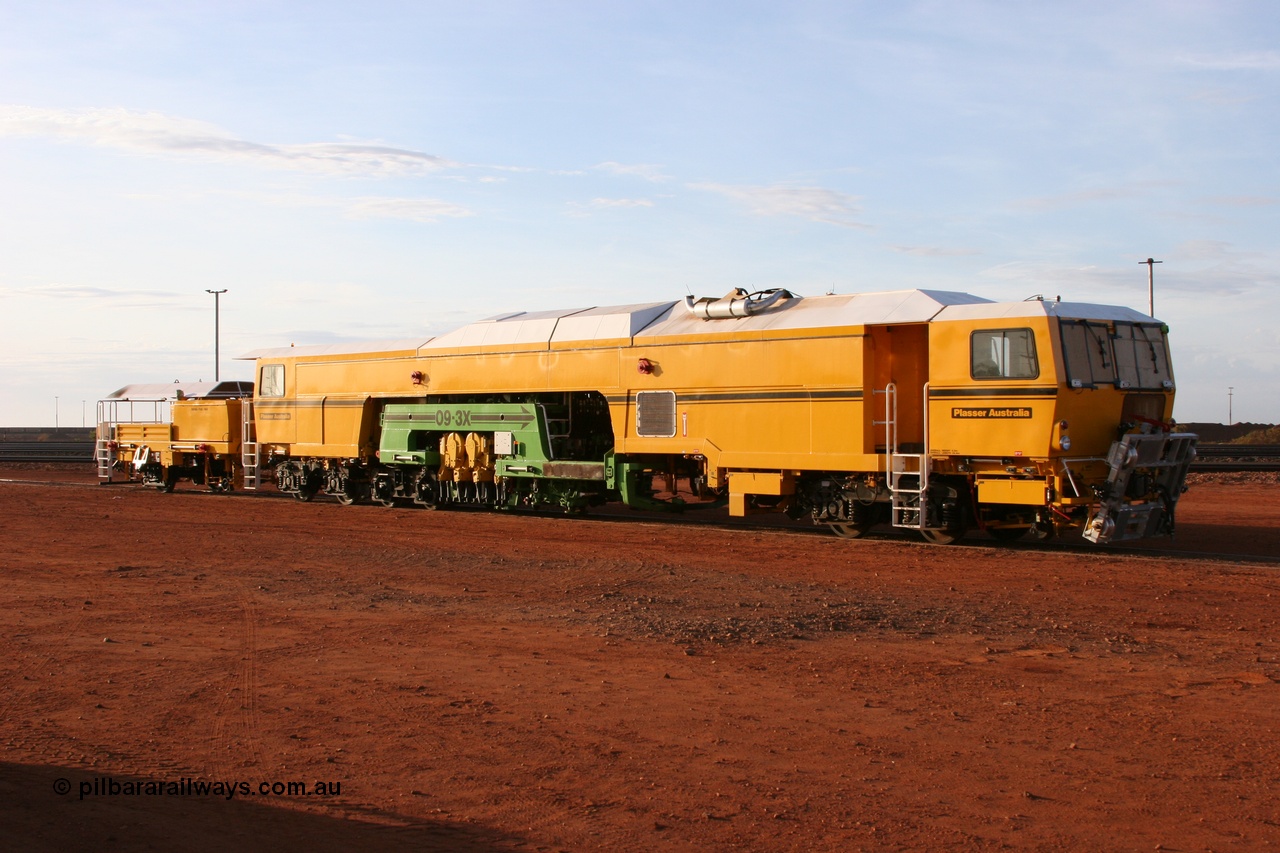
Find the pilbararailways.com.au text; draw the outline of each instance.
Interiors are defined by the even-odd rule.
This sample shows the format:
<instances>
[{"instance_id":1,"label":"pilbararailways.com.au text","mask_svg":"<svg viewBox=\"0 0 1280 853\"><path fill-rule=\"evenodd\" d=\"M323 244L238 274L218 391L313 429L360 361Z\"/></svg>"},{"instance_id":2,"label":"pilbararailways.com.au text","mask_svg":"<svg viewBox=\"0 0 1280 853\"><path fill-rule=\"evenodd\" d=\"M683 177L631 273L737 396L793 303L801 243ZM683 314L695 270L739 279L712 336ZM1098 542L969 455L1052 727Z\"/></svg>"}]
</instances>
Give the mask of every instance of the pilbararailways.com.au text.
<instances>
[{"instance_id":1,"label":"pilbararailways.com.au text","mask_svg":"<svg viewBox=\"0 0 1280 853\"><path fill-rule=\"evenodd\" d=\"M185 796L218 797L230 800L236 797L271 796L302 797L335 797L341 794L342 782L318 781L310 783L299 781L254 782L235 780L219 781L187 778L169 781L131 779L122 781L109 776L79 780L78 785L79 798L124 796L137 797L160 796ZM64 795L71 792L72 785L69 779L59 778L53 784L55 793Z\"/></svg>"}]
</instances>

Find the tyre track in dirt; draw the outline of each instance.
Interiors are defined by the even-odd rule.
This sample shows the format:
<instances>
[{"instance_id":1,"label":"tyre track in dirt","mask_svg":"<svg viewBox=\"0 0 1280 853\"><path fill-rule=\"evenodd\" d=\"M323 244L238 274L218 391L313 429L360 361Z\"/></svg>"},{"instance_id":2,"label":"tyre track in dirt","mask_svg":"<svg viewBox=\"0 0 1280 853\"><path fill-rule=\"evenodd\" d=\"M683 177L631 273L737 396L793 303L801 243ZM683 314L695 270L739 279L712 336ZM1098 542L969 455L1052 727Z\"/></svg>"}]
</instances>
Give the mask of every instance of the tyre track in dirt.
<instances>
[{"instance_id":1,"label":"tyre track in dirt","mask_svg":"<svg viewBox=\"0 0 1280 853\"><path fill-rule=\"evenodd\" d=\"M227 665L216 688L218 699L210 714L208 739L209 777L215 780L246 779L246 771L258 770L260 766L258 703L258 610L252 593L240 578L225 578L233 588L233 601L227 609L238 629L235 650L222 658Z\"/></svg>"}]
</instances>

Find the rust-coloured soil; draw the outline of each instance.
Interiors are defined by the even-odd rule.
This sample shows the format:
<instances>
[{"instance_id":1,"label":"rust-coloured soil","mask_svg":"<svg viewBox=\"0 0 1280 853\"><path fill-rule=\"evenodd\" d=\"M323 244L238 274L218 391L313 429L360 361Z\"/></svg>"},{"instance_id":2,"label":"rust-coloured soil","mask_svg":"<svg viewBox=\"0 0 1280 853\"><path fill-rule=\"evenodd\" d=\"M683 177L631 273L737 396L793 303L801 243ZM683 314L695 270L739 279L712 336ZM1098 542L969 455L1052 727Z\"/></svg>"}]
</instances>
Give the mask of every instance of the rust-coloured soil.
<instances>
[{"instance_id":1,"label":"rust-coloured soil","mask_svg":"<svg viewBox=\"0 0 1280 853\"><path fill-rule=\"evenodd\" d=\"M3 655L0 664L0 846L7 850L642 850L883 850L887 849L1256 850L1280 845L1280 498L1272 482L1198 483L1181 504L1178 538L1139 549L997 545L979 535L948 549L888 536L847 542L811 531L603 516L584 519L306 504L272 495L161 494L134 486L95 486L80 472L0 469ZM341 783L337 797L257 794L260 783ZM234 796L181 794L199 782L246 782ZM173 793L146 793L148 783L173 783Z\"/></svg>"}]
</instances>

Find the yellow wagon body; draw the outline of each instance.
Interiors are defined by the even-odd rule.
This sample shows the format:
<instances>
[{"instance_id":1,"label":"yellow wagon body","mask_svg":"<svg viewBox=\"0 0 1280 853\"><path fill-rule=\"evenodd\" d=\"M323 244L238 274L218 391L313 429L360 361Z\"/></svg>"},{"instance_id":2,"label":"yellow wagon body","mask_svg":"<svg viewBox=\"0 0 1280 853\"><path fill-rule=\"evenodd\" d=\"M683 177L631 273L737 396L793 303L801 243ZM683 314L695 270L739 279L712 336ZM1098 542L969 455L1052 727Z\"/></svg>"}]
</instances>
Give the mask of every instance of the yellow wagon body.
<instances>
[{"instance_id":1,"label":"yellow wagon body","mask_svg":"<svg viewBox=\"0 0 1280 853\"><path fill-rule=\"evenodd\" d=\"M231 491L240 476L239 465L243 453L242 436L252 388L247 382L127 386L99 404L96 456L101 478L111 480L117 473L170 491L179 479L189 479L209 486L216 491Z\"/></svg>"}]
</instances>

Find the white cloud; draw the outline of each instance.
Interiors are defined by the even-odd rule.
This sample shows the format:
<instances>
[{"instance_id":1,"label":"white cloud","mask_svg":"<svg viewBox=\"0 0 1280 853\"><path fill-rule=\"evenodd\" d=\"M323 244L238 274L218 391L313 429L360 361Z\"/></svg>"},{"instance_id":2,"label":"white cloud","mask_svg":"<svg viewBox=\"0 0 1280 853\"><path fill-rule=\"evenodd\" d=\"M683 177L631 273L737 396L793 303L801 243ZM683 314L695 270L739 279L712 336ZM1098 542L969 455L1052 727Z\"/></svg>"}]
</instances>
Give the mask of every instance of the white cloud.
<instances>
[{"instance_id":1,"label":"white cloud","mask_svg":"<svg viewBox=\"0 0 1280 853\"><path fill-rule=\"evenodd\" d=\"M663 174L661 165L651 164L623 164L612 161L606 161L598 164L590 168L620 176L638 177L653 182L660 182L670 180L670 176Z\"/></svg>"},{"instance_id":2,"label":"white cloud","mask_svg":"<svg viewBox=\"0 0 1280 853\"><path fill-rule=\"evenodd\" d=\"M635 199L627 198L611 198L597 197L587 202L571 201L567 203L569 209L566 215L570 217L582 219L592 217L592 211L611 210L621 210L631 208L650 208L654 206L654 202L648 199L640 198Z\"/></svg>"},{"instance_id":3,"label":"white cloud","mask_svg":"<svg viewBox=\"0 0 1280 853\"><path fill-rule=\"evenodd\" d=\"M349 198L309 195L298 193L229 192L224 195L279 207L338 209L349 219L395 219L426 223L436 222L445 217L458 218L474 216L474 212L462 206L441 199L380 196L362 196Z\"/></svg>"},{"instance_id":4,"label":"white cloud","mask_svg":"<svg viewBox=\"0 0 1280 853\"><path fill-rule=\"evenodd\" d=\"M966 248L952 248L924 246L890 245L887 247L893 251L914 256L931 257L949 257L970 256L982 254L981 250Z\"/></svg>"},{"instance_id":5,"label":"white cloud","mask_svg":"<svg viewBox=\"0 0 1280 853\"><path fill-rule=\"evenodd\" d=\"M67 110L0 104L0 136L32 136L68 141L79 141L145 155L159 155L219 162L241 162L265 167L327 174L381 176L428 173L459 165L438 156L374 142L328 142L293 144L269 144L238 139L222 129L209 123L153 112L142 112L116 108Z\"/></svg>"},{"instance_id":6,"label":"white cloud","mask_svg":"<svg viewBox=\"0 0 1280 853\"><path fill-rule=\"evenodd\" d=\"M1103 187L1078 191L1052 196L1033 197L1014 201L1012 206L1017 209L1043 211L1064 209L1099 202L1105 202L1146 196L1154 188L1169 186L1168 182L1148 181L1110 187Z\"/></svg>"},{"instance_id":7,"label":"white cloud","mask_svg":"<svg viewBox=\"0 0 1280 853\"><path fill-rule=\"evenodd\" d=\"M1223 196L1207 197L1203 199L1204 203L1233 207L1259 207L1280 204L1280 198L1272 196L1241 196Z\"/></svg>"},{"instance_id":8,"label":"white cloud","mask_svg":"<svg viewBox=\"0 0 1280 853\"><path fill-rule=\"evenodd\" d=\"M1232 244L1224 241L1205 239L1194 239L1184 241L1178 244L1173 251L1173 257L1179 260L1192 261L1231 261L1235 253Z\"/></svg>"},{"instance_id":9,"label":"white cloud","mask_svg":"<svg viewBox=\"0 0 1280 853\"><path fill-rule=\"evenodd\" d=\"M601 198L595 198L588 203L590 207L601 208L653 207L654 203L648 199L631 199L623 198L619 199Z\"/></svg>"},{"instance_id":10,"label":"white cloud","mask_svg":"<svg viewBox=\"0 0 1280 853\"><path fill-rule=\"evenodd\" d=\"M1280 293L1280 277L1273 262L1261 254L1242 250L1227 242L1207 239L1194 239L1181 242L1159 259L1164 262L1155 268L1155 281L1157 316L1161 316L1161 293L1183 295L1199 306L1198 310L1202 316L1207 304L1227 306L1231 297L1249 295L1257 299L1272 300L1271 294ZM1057 294L1070 301L1096 301L1145 307L1148 270L1136 251L1132 260L1105 266L1092 264L1082 265L1048 262L1010 262L986 269L980 274L986 279L1001 282L1006 296L1013 299L1019 288ZM1205 302L1205 294L1212 294L1212 298ZM1270 315L1271 309L1258 309Z\"/></svg>"},{"instance_id":11,"label":"white cloud","mask_svg":"<svg viewBox=\"0 0 1280 853\"><path fill-rule=\"evenodd\" d=\"M345 207L347 217L355 219L400 219L423 223L433 223L444 217L457 218L473 216L473 212L463 207L442 200L377 197L364 197L339 202Z\"/></svg>"},{"instance_id":12,"label":"white cloud","mask_svg":"<svg viewBox=\"0 0 1280 853\"><path fill-rule=\"evenodd\" d=\"M1210 56L1212 55L1188 56L1182 58L1181 62L1192 67L1210 70L1262 70L1267 71L1280 70L1280 51L1266 51Z\"/></svg>"},{"instance_id":13,"label":"white cloud","mask_svg":"<svg viewBox=\"0 0 1280 853\"><path fill-rule=\"evenodd\" d=\"M39 299L100 300L122 301L131 305L178 305L190 298L188 295L165 291L147 290L120 290L93 286L73 285L45 285L13 288L0 287L0 298L9 298L22 297Z\"/></svg>"},{"instance_id":14,"label":"white cloud","mask_svg":"<svg viewBox=\"0 0 1280 853\"><path fill-rule=\"evenodd\" d=\"M744 205L754 214L764 216L799 216L810 220L847 227L870 228L856 218L860 212L857 197L822 187L777 184L766 186L695 183L687 185L691 188L718 193Z\"/></svg>"},{"instance_id":15,"label":"white cloud","mask_svg":"<svg viewBox=\"0 0 1280 853\"><path fill-rule=\"evenodd\" d=\"M1216 106L1236 106L1258 100L1256 95L1242 93L1222 88L1211 88L1194 91L1186 96L1189 100L1196 101Z\"/></svg>"}]
</instances>

